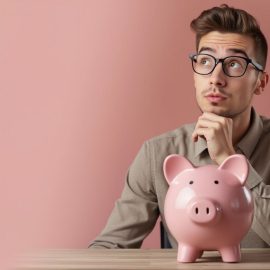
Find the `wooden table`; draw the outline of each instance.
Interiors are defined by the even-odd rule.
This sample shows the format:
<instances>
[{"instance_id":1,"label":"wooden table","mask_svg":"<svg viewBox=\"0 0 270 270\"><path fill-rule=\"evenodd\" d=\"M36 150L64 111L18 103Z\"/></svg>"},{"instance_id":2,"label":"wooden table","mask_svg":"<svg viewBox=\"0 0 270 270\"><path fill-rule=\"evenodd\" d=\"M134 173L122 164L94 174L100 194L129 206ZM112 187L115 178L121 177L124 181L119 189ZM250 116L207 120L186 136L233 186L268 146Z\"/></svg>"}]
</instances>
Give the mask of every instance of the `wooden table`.
<instances>
[{"instance_id":1,"label":"wooden table","mask_svg":"<svg viewBox=\"0 0 270 270\"><path fill-rule=\"evenodd\" d=\"M239 263L225 263L221 262L221 258L217 252L205 252L202 257L195 263L178 263L176 260L176 250L170 249L145 250L143 249L113 249L109 250L101 249L85 249L83 250L55 250L37 251L20 256L17 261L15 269L26 270L53 270L72 270L93 269L98 270L102 269L119 270L123 269L128 270L142 269L146 270L150 269L155 270L186 269L192 270L193 269L250 269L255 270L266 269L270 270L270 249L246 249L242 250L242 261Z\"/></svg>"}]
</instances>

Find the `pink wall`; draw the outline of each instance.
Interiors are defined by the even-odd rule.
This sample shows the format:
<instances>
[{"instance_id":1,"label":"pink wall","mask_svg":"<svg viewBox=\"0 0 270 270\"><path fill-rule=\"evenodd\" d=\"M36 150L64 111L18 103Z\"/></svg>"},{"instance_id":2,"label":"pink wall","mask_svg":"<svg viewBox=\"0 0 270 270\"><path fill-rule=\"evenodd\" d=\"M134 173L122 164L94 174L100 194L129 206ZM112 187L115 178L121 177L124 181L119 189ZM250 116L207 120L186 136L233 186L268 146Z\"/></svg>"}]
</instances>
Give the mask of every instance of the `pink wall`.
<instances>
[{"instance_id":1,"label":"pink wall","mask_svg":"<svg viewBox=\"0 0 270 270\"><path fill-rule=\"evenodd\" d=\"M199 113L195 103L191 69L188 54L194 50L194 37L189 28L190 21L204 9L225 2L221 1L126 0L62 1L29 0L5 1L0 1L0 78L1 88L0 109L1 179L0 204L2 216L0 238L5 249L46 247L63 248L85 248L103 227L115 201L121 193L127 169L144 140L188 122L195 120ZM258 18L267 37L270 37L269 19L270 3L266 0L256 1L226 1L236 7L246 8ZM262 97L257 97L255 101L258 112L270 116L268 88ZM158 229L144 242L144 247L159 247Z\"/></svg>"}]
</instances>

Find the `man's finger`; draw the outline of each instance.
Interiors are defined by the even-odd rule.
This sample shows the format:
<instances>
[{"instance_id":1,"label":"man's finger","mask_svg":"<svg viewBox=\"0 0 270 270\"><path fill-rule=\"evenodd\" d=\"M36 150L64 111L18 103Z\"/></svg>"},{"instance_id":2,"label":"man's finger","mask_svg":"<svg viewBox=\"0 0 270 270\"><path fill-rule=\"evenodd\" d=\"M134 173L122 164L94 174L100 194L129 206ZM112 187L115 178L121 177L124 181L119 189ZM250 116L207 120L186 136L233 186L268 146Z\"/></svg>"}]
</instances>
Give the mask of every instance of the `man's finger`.
<instances>
[{"instance_id":1,"label":"man's finger","mask_svg":"<svg viewBox=\"0 0 270 270\"><path fill-rule=\"evenodd\" d=\"M213 134L213 130L208 128L200 127L202 128L197 128L195 134L195 135L198 141L198 137L201 137L207 140L207 141L214 136L211 135Z\"/></svg>"}]
</instances>

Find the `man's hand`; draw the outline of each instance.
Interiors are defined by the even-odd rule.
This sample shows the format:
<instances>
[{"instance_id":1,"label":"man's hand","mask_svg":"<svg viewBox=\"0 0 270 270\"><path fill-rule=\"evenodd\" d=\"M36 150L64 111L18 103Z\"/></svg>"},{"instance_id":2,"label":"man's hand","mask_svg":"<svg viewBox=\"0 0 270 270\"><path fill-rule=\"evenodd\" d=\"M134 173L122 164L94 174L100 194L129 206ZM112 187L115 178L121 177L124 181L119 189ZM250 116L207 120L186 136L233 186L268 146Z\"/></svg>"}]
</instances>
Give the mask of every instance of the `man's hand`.
<instances>
[{"instance_id":1,"label":"man's hand","mask_svg":"<svg viewBox=\"0 0 270 270\"><path fill-rule=\"evenodd\" d=\"M199 136L205 139L207 143L209 154L211 158L215 162L220 165L227 157L235 153L233 145L232 137L233 127L233 119L224 117L211 113L204 112L199 118L193 133L192 136L194 142L196 142Z\"/></svg>"}]
</instances>

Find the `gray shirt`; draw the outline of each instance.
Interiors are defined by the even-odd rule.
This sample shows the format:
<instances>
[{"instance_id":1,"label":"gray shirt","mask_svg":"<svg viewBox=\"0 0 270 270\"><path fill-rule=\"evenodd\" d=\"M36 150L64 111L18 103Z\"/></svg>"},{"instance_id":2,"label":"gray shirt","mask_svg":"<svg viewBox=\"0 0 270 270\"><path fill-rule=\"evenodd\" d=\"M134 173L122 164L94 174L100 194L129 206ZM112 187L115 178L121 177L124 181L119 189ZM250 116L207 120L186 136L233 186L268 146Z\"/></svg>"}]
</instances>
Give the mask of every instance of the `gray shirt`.
<instances>
[{"instance_id":1,"label":"gray shirt","mask_svg":"<svg viewBox=\"0 0 270 270\"><path fill-rule=\"evenodd\" d=\"M160 216L166 230L172 246L177 248L177 242L169 232L164 217L164 202L168 186L163 173L163 163L165 158L171 154L179 154L184 156L190 160L195 166L199 166L213 163L208 153L206 141L200 138L196 143L192 141L191 135L195 127L196 122L181 127L146 141L141 148L134 161L130 167L127 175L124 189L121 196L116 202L113 210L104 229L101 233L89 246L93 248L139 248L145 238L152 230L159 216ZM250 126L248 130L236 147L236 152L245 155L249 162L249 173L246 185L251 191L253 195L255 206L255 212L252 227L241 243L241 247L269 247L270 243L270 128L270 119L260 116L252 109Z\"/></svg>"}]
</instances>

